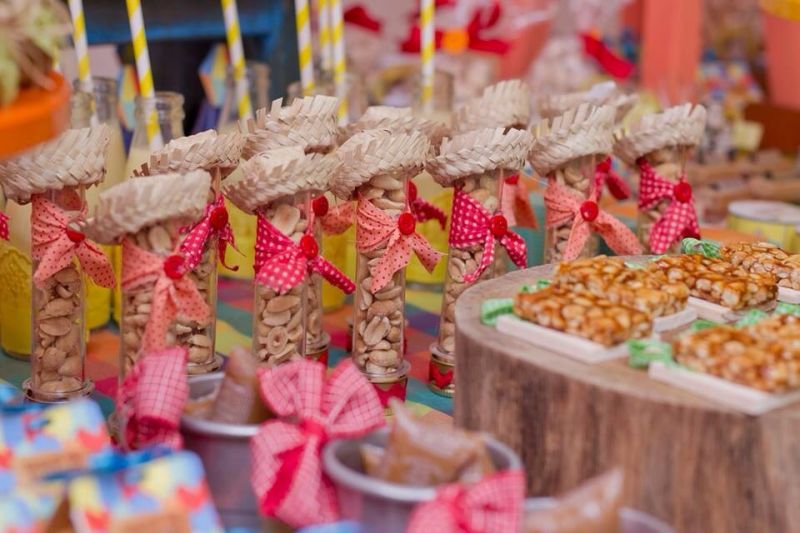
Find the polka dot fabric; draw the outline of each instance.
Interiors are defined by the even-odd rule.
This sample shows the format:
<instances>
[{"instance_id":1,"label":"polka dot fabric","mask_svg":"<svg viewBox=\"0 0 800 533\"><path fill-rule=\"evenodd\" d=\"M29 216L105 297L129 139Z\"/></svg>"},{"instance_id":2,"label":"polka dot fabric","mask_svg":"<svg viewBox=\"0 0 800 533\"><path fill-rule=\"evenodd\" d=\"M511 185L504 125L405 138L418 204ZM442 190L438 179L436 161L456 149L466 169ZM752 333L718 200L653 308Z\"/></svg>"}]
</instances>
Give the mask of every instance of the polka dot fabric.
<instances>
[{"instance_id":1,"label":"polka dot fabric","mask_svg":"<svg viewBox=\"0 0 800 533\"><path fill-rule=\"evenodd\" d=\"M699 236L699 225L690 187L684 175L676 184L658 175L647 160L641 159L638 163L640 174L640 186L639 209L649 209L664 199L671 202L663 214L652 226L649 237L649 246L653 253L662 254L666 252L672 244L678 242L686 235Z\"/></svg>"},{"instance_id":2,"label":"polka dot fabric","mask_svg":"<svg viewBox=\"0 0 800 533\"><path fill-rule=\"evenodd\" d=\"M214 239L217 243L220 262L228 268L225 262L225 255L228 243L235 249L234 237L231 226L228 222L228 217L224 202L224 196L219 194L215 201L207 205L204 217L197 223L186 231L186 235L181 245L180 249L186 259L185 267L188 271L193 270L200 264L206 244L209 239ZM222 221L224 224L217 223Z\"/></svg>"},{"instance_id":3,"label":"polka dot fabric","mask_svg":"<svg viewBox=\"0 0 800 533\"><path fill-rule=\"evenodd\" d=\"M82 233L69 228L70 218L55 204L37 195L32 198L31 231L31 245L32 257L39 262L33 279L37 287L41 287L45 281L55 274L71 265L74 258L77 258L83 270L97 285L108 288L114 287L115 281L112 265L98 245L84 237Z\"/></svg>"},{"instance_id":4,"label":"polka dot fabric","mask_svg":"<svg viewBox=\"0 0 800 533\"><path fill-rule=\"evenodd\" d=\"M356 207L355 202L349 201L341 203L329 208L328 212L321 219L322 228L325 233L329 235L338 235L343 233L352 226L355 219Z\"/></svg>"},{"instance_id":5,"label":"polka dot fabric","mask_svg":"<svg viewBox=\"0 0 800 533\"><path fill-rule=\"evenodd\" d=\"M0 239L7 241L9 240L9 217L4 213L0 212Z\"/></svg>"}]
</instances>

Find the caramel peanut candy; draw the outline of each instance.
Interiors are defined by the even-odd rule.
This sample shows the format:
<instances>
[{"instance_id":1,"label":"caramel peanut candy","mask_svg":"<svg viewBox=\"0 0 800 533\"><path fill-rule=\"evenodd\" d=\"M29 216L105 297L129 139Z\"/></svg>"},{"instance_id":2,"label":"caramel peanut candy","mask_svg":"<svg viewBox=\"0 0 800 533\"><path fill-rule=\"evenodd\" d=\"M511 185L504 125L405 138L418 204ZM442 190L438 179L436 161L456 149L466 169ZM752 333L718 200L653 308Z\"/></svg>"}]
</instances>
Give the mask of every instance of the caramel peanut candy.
<instances>
[{"instance_id":1,"label":"caramel peanut candy","mask_svg":"<svg viewBox=\"0 0 800 533\"><path fill-rule=\"evenodd\" d=\"M689 294L689 288L682 282L669 282L663 273L627 267L622 259L599 256L594 258L578 260L559 264L554 273L553 284L570 290L587 291L616 303L628 306L650 314L655 318L678 313L685 308Z\"/></svg>"},{"instance_id":2,"label":"caramel peanut candy","mask_svg":"<svg viewBox=\"0 0 800 533\"><path fill-rule=\"evenodd\" d=\"M690 295L735 310L760 306L775 300L777 293L776 281L774 275L751 273L720 259L708 258L698 254L661 257L648 266L649 271L662 271L670 282L683 282L689 287Z\"/></svg>"},{"instance_id":3,"label":"caramel peanut candy","mask_svg":"<svg viewBox=\"0 0 800 533\"><path fill-rule=\"evenodd\" d=\"M542 326L585 338L608 347L618 344L630 339L647 337L651 332L652 318L649 314L624 305L617 304L588 292L571 291L557 287L549 287L538 292L517 294L514 303L514 311L517 316Z\"/></svg>"},{"instance_id":4,"label":"caramel peanut candy","mask_svg":"<svg viewBox=\"0 0 800 533\"><path fill-rule=\"evenodd\" d=\"M721 258L749 272L762 274L763 273L773 274L777 278L779 286L800 290L800 254L791 255L772 243L766 242L757 243L737 243L726 246L720 249Z\"/></svg>"}]
</instances>

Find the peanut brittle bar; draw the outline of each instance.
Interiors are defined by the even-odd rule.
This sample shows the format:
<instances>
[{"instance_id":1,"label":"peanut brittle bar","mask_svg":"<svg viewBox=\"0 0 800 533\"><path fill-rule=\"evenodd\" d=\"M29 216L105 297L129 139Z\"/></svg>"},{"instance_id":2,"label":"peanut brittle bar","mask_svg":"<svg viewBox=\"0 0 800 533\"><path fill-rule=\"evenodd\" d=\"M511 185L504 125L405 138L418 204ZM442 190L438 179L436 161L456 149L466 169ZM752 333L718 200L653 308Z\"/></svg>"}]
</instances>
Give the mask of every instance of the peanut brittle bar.
<instances>
[{"instance_id":1,"label":"peanut brittle bar","mask_svg":"<svg viewBox=\"0 0 800 533\"><path fill-rule=\"evenodd\" d=\"M690 295L734 310L738 310L763 305L774 300L777 294L776 278L770 274L749 272L721 259L706 257L696 254L665 256L657 259L648 266L648 270L664 272L669 282L683 282L689 287Z\"/></svg>"},{"instance_id":2,"label":"peanut brittle bar","mask_svg":"<svg viewBox=\"0 0 800 533\"><path fill-rule=\"evenodd\" d=\"M767 273L772 274L777 278L779 286L785 287L796 290L800 290L800 254L789 254L774 244L767 242L760 242L756 243L737 243L726 246L720 249L720 257L736 266L753 273Z\"/></svg>"},{"instance_id":3,"label":"peanut brittle bar","mask_svg":"<svg viewBox=\"0 0 800 533\"><path fill-rule=\"evenodd\" d=\"M606 298L612 302L634 308L647 313L655 318L674 314L684 309L689 295L689 288L683 282L670 282L662 272L631 268L625 265L622 259L603 256L593 258L558 264L552 281L555 285L572 290L587 291L599 296Z\"/></svg>"},{"instance_id":4,"label":"peanut brittle bar","mask_svg":"<svg viewBox=\"0 0 800 533\"><path fill-rule=\"evenodd\" d=\"M559 287L549 287L533 293L520 293L515 297L514 311L517 316L539 325L588 339L608 347L621 343L632 338L643 338L650 334L653 320L649 314L627 306L617 304L589 292L572 291Z\"/></svg>"}]
</instances>

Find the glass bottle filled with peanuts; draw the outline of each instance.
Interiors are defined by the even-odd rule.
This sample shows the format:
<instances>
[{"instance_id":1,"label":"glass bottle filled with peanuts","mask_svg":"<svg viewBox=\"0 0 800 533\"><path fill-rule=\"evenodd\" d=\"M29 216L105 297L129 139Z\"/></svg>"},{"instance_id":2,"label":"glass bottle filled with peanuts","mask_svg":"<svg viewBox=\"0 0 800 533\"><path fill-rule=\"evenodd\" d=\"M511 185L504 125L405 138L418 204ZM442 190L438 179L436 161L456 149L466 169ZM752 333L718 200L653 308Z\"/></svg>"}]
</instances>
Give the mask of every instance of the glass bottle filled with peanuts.
<instances>
[{"instance_id":1,"label":"glass bottle filled with peanuts","mask_svg":"<svg viewBox=\"0 0 800 533\"><path fill-rule=\"evenodd\" d=\"M641 179L641 163L647 163L652 168L656 175L674 184L678 184L686 171L686 164L688 157L688 147L672 146L659 149L644 155L637 162L640 167L640 181ZM657 202L645 208L640 205L637 213L636 230L637 237L643 248L643 254L653 254L650 244L650 233L654 224L663 216L670 204L668 198ZM665 253L680 253L680 239L670 247Z\"/></svg>"}]
</instances>

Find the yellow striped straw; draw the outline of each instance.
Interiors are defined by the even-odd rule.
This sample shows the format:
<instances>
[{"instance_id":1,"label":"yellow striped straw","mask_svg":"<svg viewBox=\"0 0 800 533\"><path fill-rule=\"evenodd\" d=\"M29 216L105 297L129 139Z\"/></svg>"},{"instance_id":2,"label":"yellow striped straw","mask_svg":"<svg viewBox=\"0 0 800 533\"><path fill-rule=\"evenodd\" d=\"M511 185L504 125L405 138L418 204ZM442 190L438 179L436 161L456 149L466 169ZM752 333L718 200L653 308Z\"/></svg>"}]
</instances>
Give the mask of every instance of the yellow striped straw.
<instances>
[{"instance_id":1,"label":"yellow striped straw","mask_svg":"<svg viewBox=\"0 0 800 533\"><path fill-rule=\"evenodd\" d=\"M226 35L233 71L237 101L238 112L240 120L252 118L252 108L246 76L246 72L245 61L236 0L221 0L223 11L226 31Z\"/></svg>"},{"instance_id":2,"label":"yellow striped straw","mask_svg":"<svg viewBox=\"0 0 800 533\"><path fill-rule=\"evenodd\" d=\"M314 79L312 50L311 39L310 16L308 0L295 0L296 25L299 63L302 90L304 95L309 96L313 94L315 86Z\"/></svg>"},{"instance_id":3,"label":"yellow striped straw","mask_svg":"<svg viewBox=\"0 0 800 533\"><path fill-rule=\"evenodd\" d=\"M126 0L135 58L141 97L154 101L155 97L154 83L153 79L140 0ZM163 143L156 110L155 106L147 113L146 122L146 131L151 150L156 150L162 147Z\"/></svg>"},{"instance_id":4,"label":"yellow striped straw","mask_svg":"<svg viewBox=\"0 0 800 533\"><path fill-rule=\"evenodd\" d=\"M82 90L94 96L94 87L90 67L88 48L88 41L86 31L85 19L82 0L69 0L69 7L73 24L73 40L77 57L78 73L78 77ZM91 124L97 124L96 107L92 107Z\"/></svg>"},{"instance_id":5,"label":"yellow striped straw","mask_svg":"<svg viewBox=\"0 0 800 533\"><path fill-rule=\"evenodd\" d=\"M421 36L421 93L420 93L422 109L426 112L431 112L433 108L434 74L434 65L435 43L434 0L421 0L420 20Z\"/></svg>"},{"instance_id":6,"label":"yellow striped straw","mask_svg":"<svg viewBox=\"0 0 800 533\"><path fill-rule=\"evenodd\" d=\"M319 34L318 36L321 61L321 67L324 72L331 72L332 67L331 33L330 4L330 0L318 0L317 5L318 24Z\"/></svg>"},{"instance_id":7,"label":"yellow striped straw","mask_svg":"<svg viewBox=\"0 0 800 533\"><path fill-rule=\"evenodd\" d=\"M333 52L333 76L335 88L335 93L339 100L339 106L338 115L340 124L346 124L348 116L348 106L346 76L346 63L344 37L344 25L341 0L330 0Z\"/></svg>"}]
</instances>

